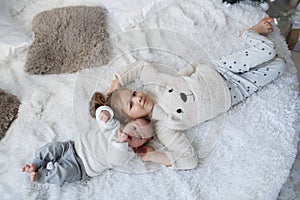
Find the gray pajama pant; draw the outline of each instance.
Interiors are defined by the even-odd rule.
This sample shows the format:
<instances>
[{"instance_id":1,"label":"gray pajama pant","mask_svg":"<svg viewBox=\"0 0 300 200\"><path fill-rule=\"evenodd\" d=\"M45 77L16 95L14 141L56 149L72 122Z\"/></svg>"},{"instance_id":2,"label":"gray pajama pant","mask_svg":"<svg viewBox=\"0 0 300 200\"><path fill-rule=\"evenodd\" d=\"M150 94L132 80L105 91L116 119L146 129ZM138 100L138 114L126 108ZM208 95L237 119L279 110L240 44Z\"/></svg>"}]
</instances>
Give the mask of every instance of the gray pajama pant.
<instances>
[{"instance_id":1,"label":"gray pajama pant","mask_svg":"<svg viewBox=\"0 0 300 200\"><path fill-rule=\"evenodd\" d=\"M42 183L49 183L62 185L65 182L71 182L78 181L86 177L87 177L82 161L76 154L74 147L74 141L68 141L66 142L52 142L48 143L44 146L39 149L33 162L33 164L37 167L38 171L38 178L37 182Z\"/></svg>"},{"instance_id":2,"label":"gray pajama pant","mask_svg":"<svg viewBox=\"0 0 300 200\"><path fill-rule=\"evenodd\" d=\"M232 99L232 104L234 105L242 101L249 96L261 88L275 79L283 73L285 69L285 63L283 59L276 57L276 51L275 46L271 40L266 37L261 35L254 31L248 30L242 33L241 38L246 42L246 47L244 50L236 52L232 54L221 57L214 62L215 66L217 70L224 78L229 88Z\"/></svg>"}]
</instances>

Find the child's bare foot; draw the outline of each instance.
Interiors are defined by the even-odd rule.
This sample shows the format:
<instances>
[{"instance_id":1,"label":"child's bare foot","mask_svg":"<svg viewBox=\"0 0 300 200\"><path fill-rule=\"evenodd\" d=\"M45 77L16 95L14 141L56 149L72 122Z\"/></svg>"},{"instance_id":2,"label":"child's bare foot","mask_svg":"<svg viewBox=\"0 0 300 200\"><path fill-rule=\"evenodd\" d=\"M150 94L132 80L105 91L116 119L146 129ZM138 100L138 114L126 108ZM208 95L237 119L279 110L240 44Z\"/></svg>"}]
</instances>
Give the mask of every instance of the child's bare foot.
<instances>
[{"instance_id":1,"label":"child's bare foot","mask_svg":"<svg viewBox=\"0 0 300 200\"><path fill-rule=\"evenodd\" d=\"M37 174L37 169L33 163L29 165L27 164L25 164L22 168L22 172L25 172L30 173L32 183L33 182L37 181L38 176L37 178L38 172Z\"/></svg>"},{"instance_id":2,"label":"child's bare foot","mask_svg":"<svg viewBox=\"0 0 300 200\"><path fill-rule=\"evenodd\" d=\"M38 178L38 173L36 172L32 172L30 173L31 179L32 182L36 182Z\"/></svg>"},{"instance_id":3,"label":"child's bare foot","mask_svg":"<svg viewBox=\"0 0 300 200\"><path fill-rule=\"evenodd\" d=\"M263 35L267 35L267 34L272 32L274 31L273 27L274 26L270 23L274 21L274 19L268 16L267 16L262 19L255 25L250 28L249 29L249 30L253 30L258 32L259 34Z\"/></svg>"},{"instance_id":4,"label":"child's bare foot","mask_svg":"<svg viewBox=\"0 0 300 200\"><path fill-rule=\"evenodd\" d=\"M35 172L37 170L34 164L33 163L29 165L27 164L25 164L22 168L22 172L27 172L28 173Z\"/></svg>"}]
</instances>

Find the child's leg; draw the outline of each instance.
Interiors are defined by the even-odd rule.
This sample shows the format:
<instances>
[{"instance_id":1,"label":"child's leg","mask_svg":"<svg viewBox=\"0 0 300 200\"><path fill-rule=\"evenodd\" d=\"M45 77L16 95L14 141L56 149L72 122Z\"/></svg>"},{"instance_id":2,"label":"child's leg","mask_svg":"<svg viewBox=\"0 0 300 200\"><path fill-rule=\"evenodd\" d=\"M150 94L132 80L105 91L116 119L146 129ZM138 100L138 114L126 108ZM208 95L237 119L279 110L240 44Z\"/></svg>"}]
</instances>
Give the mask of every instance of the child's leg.
<instances>
[{"instance_id":1,"label":"child's leg","mask_svg":"<svg viewBox=\"0 0 300 200\"><path fill-rule=\"evenodd\" d=\"M271 23L273 19L269 17L264 17L259 23L242 33L241 37L245 42L248 47L245 50L239 51L227 56L223 56L214 62L216 69L226 80L232 97L233 105L238 103L255 92L260 88L269 83L283 73L285 66L284 61L279 58L274 58L276 55L276 51L273 42L263 35L265 35L273 31L273 27Z\"/></svg>"},{"instance_id":2,"label":"child's leg","mask_svg":"<svg viewBox=\"0 0 300 200\"><path fill-rule=\"evenodd\" d=\"M283 60L284 59L276 58L270 61L258 66L259 67L254 68L249 71L242 74L238 74L230 72L223 75L224 76L229 87L233 102L233 106L234 105L240 102L255 92L275 79L279 76L282 75L285 69L285 64Z\"/></svg>"},{"instance_id":3,"label":"child's leg","mask_svg":"<svg viewBox=\"0 0 300 200\"><path fill-rule=\"evenodd\" d=\"M248 80L253 83L256 87L261 88L269 83L275 79L279 76L282 75L285 69L285 65L286 67L284 60L280 58L274 58L274 59L255 68L254 68L248 72L241 74L240 76Z\"/></svg>"},{"instance_id":4,"label":"child's leg","mask_svg":"<svg viewBox=\"0 0 300 200\"><path fill-rule=\"evenodd\" d=\"M273 31L272 26L269 21L272 18L265 17L257 24L241 34L241 38L245 41L246 45L247 46L245 50L240 51L221 57L214 62L218 71L226 71L231 71L235 73L243 73L250 70L250 69L259 65L274 58L276 54L275 47L272 41L266 37L262 35L268 32L269 28Z\"/></svg>"}]
</instances>

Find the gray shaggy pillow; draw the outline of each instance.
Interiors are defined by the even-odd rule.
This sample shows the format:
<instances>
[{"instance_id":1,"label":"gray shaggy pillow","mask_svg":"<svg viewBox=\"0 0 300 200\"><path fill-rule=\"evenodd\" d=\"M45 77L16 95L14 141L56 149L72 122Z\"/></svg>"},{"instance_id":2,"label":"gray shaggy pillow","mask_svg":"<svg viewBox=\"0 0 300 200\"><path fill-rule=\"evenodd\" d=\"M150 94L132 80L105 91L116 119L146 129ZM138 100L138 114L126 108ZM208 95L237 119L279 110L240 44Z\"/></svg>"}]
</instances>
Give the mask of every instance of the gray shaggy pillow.
<instances>
[{"instance_id":1,"label":"gray shaggy pillow","mask_svg":"<svg viewBox=\"0 0 300 200\"><path fill-rule=\"evenodd\" d=\"M16 118L18 111L20 103L18 99L13 95L6 93L4 90L0 89L0 111L1 109L0 118L0 139L2 139L5 135L5 133L9 127L12 121Z\"/></svg>"},{"instance_id":2,"label":"gray shaggy pillow","mask_svg":"<svg viewBox=\"0 0 300 200\"><path fill-rule=\"evenodd\" d=\"M109 55L109 46L106 17L106 11L101 7L72 6L68 7L56 8L49 11L45 11L38 14L33 18L32 25L32 29L35 35L35 40L28 49L25 67L25 71L31 74L50 74L71 73L79 70L97 65L107 64Z\"/></svg>"}]
</instances>

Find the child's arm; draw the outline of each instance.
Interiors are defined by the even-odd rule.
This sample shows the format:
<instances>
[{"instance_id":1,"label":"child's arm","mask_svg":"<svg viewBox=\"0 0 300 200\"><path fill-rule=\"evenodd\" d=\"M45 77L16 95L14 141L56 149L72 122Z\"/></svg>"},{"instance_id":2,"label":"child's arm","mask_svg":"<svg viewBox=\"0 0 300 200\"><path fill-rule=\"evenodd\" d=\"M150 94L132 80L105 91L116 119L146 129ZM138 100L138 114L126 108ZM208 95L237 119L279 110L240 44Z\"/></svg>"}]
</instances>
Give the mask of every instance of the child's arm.
<instances>
[{"instance_id":1,"label":"child's arm","mask_svg":"<svg viewBox=\"0 0 300 200\"><path fill-rule=\"evenodd\" d=\"M167 166L171 166L171 163L169 159L165 153L163 152L155 151L153 147L149 146L143 146L134 150L137 155L140 156L143 161L147 161L157 163L163 164Z\"/></svg>"},{"instance_id":2,"label":"child's arm","mask_svg":"<svg viewBox=\"0 0 300 200\"><path fill-rule=\"evenodd\" d=\"M146 145L136 148L134 148L134 152L139 156L141 156L141 157L145 155L146 153L155 151L153 147L151 146Z\"/></svg>"},{"instance_id":3,"label":"child's arm","mask_svg":"<svg viewBox=\"0 0 300 200\"><path fill-rule=\"evenodd\" d=\"M145 72L144 71L150 68L153 68L154 69L151 64L148 63L143 61L138 61L129 65L128 65L121 70L116 73L115 76L119 81L122 86L126 85L127 84L136 80L142 80L141 77ZM149 72L148 75L150 75ZM153 69L149 69L151 70Z\"/></svg>"},{"instance_id":4,"label":"child's arm","mask_svg":"<svg viewBox=\"0 0 300 200\"><path fill-rule=\"evenodd\" d=\"M171 166L171 163L167 155L165 154L167 153L156 151L152 150L154 151L150 151L145 154L141 157L143 161L149 161L151 162L163 164L167 166Z\"/></svg>"},{"instance_id":5,"label":"child's arm","mask_svg":"<svg viewBox=\"0 0 300 200\"><path fill-rule=\"evenodd\" d=\"M194 149L191 142L190 141L185 134L185 133L179 131L167 129L168 128L163 128L158 132L157 133L157 137L160 141L167 149L165 152L156 152L158 151L149 154L145 159L155 162L163 163L164 164L171 165L172 168L177 169L192 169L196 167L198 163L198 159L197 154ZM160 124L156 124L160 126L162 125Z\"/></svg>"},{"instance_id":6,"label":"child's arm","mask_svg":"<svg viewBox=\"0 0 300 200\"><path fill-rule=\"evenodd\" d=\"M151 64L143 61L138 61L129 65L128 65L118 72L115 75L114 79L111 84L107 94L109 96L112 92L114 90L120 87L120 86L124 86L129 83L137 80L146 81L153 81L157 80L157 75L160 73Z\"/></svg>"},{"instance_id":7,"label":"child's arm","mask_svg":"<svg viewBox=\"0 0 300 200\"><path fill-rule=\"evenodd\" d=\"M176 73L176 75L177 77L182 76L190 76L195 73L196 70L193 64L188 65L187 67L183 68Z\"/></svg>"}]
</instances>

